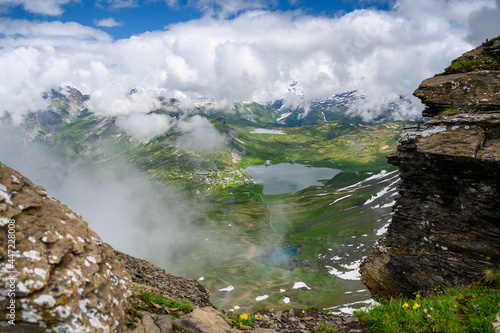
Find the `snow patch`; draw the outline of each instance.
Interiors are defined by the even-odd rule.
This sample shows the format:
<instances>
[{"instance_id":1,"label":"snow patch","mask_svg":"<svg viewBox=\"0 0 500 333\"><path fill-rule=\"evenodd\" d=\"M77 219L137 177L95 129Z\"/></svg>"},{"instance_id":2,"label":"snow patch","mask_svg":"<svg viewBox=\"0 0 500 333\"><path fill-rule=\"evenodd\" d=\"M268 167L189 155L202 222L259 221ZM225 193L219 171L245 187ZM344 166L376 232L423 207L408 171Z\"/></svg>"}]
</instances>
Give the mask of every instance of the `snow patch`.
<instances>
[{"instance_id":1,"label":"snow patch","mask_svg":"<svg viewBox=\"0 0 500 333\"><path fill-rule=\"evenodd\" d=\"M379 304L372 299L367 299L369 300L366 300L350 303L345 304L329 308L325 308L322 310L329 310L327 311L331 314L338 315L353 315L354 311L359 310L364 310L371 306L371 305L375 305Z\"/></svg>"},{"instance_id":2,"label":"snow patch","mask_svg":"<svg viewBox=\"0 0 500 333\"><path fill-rule=\"evenodd\" d=\"M262 296L258 296L254 299L257 301L262 301L268 298L270 296L268 295L264 295Z\"/></svg>"},{"instance_id":3,"label":"snow patch","mask_svg":"<svg viewBox=\"0 0 500 333\"><path fill-rule=\"evenodd\" d=\"M224 291L228 292L234 290L234 286L230 285L228 287L219 289L218 291Z\"/></svg>"},{"instance_id":4,"label":"snow patch","mask_svg":"<svg viewBox=\"0 0 500 333\"><path fill-rule=\"evenodd\" d=\"M331 203L328 205L332 205L339 201L347 198L353 196L351 195L346 195L346 196L339 198L335 200Z\"/></svg>"},{"instance_id":5,"label":"snow patch","mask_svg":"<svg viewBox=\"0 0 500 333\"><path fill-rule=\"evenodd\" d=\"M285 119L292 114L292 112L288 112L286 113L285 113L280 117L276 120L279 121L280 121Z\"/></svg>"},{"instance_id":6,"label":"snow patch","mask_svg":"<svg viewBox=\"0 0 500 333\"><path fill-rule=\"evenodd\" d=\"M310 290L311 288L306 285L306 283L302 282L295 282L293 287L291 288L294 289L306 288Z\"/></svg>"},{"instance_id":7,"label":"snow patch","mask_svg":"<svg viewBox=\"0 0 500 333\"><path fill-rule=\"evenodd\" d=\"M370 204L371 203L376 200L380 198L391 191L395 190L395 188L393 186L399 182L399 179L396 180L384 188L374 196L372 194L372 197L365 202L364 205Z\"/></svg>"},{"instance_id":8,"label":"snow patch","mask_svg":"<svg viewBox=\"0 0 500 333\"><path fill-rule=\"evenodd\" d=\"M394 199L392 202L382 205L382 206L379 204L370 208L374 209L380 209L389 208L393 206L396 202Z\"/></svg>"},{"instance_id":9,"label":"snow patch","mask_svg":"<svg viewBox=\"0 0 500 333\"><path fill-rule=\"evenodd\" d=\"M377 236L381 236L385 234L387 231L390 224L390 220L388 223L384 225L381 229L377 230L376 233Z\"/></svg>"},{"instance_id":10,"label":"snow patch","mask_svg":"<svg viewBox=\"0 0 500 333\"><path fill-rule=\"evenodd\" d=\"M348 265L342 264L344 265L339 265L343 268L347 269L347 271L341 271L331 266L325 266L328 270L329 274L334 275L339 278L346 280L360 280L361 275L359 271L359 267L361 263L361 260L358 260Z\"/></svg>"}]
</instances>

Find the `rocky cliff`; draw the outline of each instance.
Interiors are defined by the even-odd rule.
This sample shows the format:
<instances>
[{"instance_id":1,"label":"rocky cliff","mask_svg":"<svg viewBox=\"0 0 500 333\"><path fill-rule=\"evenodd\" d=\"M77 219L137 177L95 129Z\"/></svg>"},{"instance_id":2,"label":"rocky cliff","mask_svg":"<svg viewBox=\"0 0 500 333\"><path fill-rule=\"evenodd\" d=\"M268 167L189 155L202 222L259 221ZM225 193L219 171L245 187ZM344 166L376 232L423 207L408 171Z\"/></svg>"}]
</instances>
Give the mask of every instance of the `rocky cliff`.
<instances>
[{"instance_id":1,"label":"rocky cliff","mask_svg":"<svg viewBox=\"0 0 500 333\"><path fill-rule=\"evenodd\" d=\"M58 201L48 196L44 189L33 184L20 174L0 163L0 304L0 331L15 332L73 332L122 331L127 321L126 314L129 307L127 299L130 294L130 275L125 270L125 265L115 254L110 246L102 242L99 236L88 228L87 224L80 216Z\"/></svg>"},{"instance_id":2,"label":"rocky cliff","mask_svg":"<svg viewBox=\"0 0 500 333\"><path fill-rule=\"evenodd\" d=\"M500 46L498 39L465 54L454 61L444 74L424 80L414 94L427 106L423 112L424 122L406 126L399 141L397 151L387 156L390 163L399 167L401 178L398 198L393 209L394 215L387 234L371 252L361 266L362 281L369 289L374 297L412 296L418 291L431 290L437 287L463 286L482 279L486 270L493 268L499 263L500 254Z\"/></svg>"}]
</instances>

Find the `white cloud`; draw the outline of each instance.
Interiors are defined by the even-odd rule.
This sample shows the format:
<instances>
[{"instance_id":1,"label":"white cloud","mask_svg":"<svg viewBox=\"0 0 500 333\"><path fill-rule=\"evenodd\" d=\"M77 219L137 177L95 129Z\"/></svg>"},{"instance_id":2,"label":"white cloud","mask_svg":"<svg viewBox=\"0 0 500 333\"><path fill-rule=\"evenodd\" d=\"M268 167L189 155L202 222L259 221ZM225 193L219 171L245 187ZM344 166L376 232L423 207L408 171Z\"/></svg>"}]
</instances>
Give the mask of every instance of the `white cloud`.
<instances>
[{"instance_id":1,"label":"white cloud","mask_svg":"<svg viewBox=\"0 0 500 333\"><path fill-rule=\"evenodd\" d=\"M158 114L147 114L133 113L128 116L124 117L119 117L116 122L116 124L128 133L131 133L136 139L140 140L153 137L165 133L170 127L170 123L169 119L166 115Z\"/></svg>"},{"instance_id":2,"label":"white cloud","mask_svg":"<svg viewBox=\"0 0 500 333\"><path fill-rule=\"evenodd\" d=\"M61 15L64 11L62 6L68 3L79 1L77 0L2 0L0 3L0 13L2 8L6 8L18 6L22 5L25 10L33 13L46 15L53 16Z\"/></svg>"},{"instance_id":3,"label":"white cloud","mask_svg":"<svg viewBox=\"0 0 500 333\"><path fill-rule=\"evenodd\" d=\"M120 26L123 24L121 23L116 21L114 18L110 17L105 19L97 20L94 21L94 24L99 27L113 27Z\"/></svg>"},{"instance_id":4,"label":"white cloud","mask_svg":"<svg viewBox=\"0 0 500 333\"><path fill-rule=\"evenodd\" d=\"M131 8L139 6L137 0L97 0L96 2L98 6L100 6L104 7L105 5L115 9L126 8Z\"/></svg>"},{"instance_id":5,"label":"white cloud","mask_svg":"<svg viewBox=\"0 0 500 333\"><path fill-rule=\"evenodd\" d=\"M208 152L223 149L227 142L227 138L218 131L213 124L205 118L197 115L188 120L178 122L178 128L180 129L181 133L176 142L179 147L182 147L195 152Z\"/></svg>"},{"instance_id":6,"label":"white cloud","mask_svg":"<svg viewBox=\"0 0 500 333\"><path fill-rule=\"evenodd\" d=\"M74 23L48 22L39 23L16 20L0 20L0 32L6 36L0 40L0 72L17 79L0 85L0 115L5 111L14 112L17 118L28 111L43 107L46 102L40 97L44 91L63 85L70 85L92 96L89 107L100 114L126 117L133 113L145 114L157 107L156 96L161 95L169 98L181 92L191 100L201 97L212 97L228 102L249 101L264 102L286 97L290 82L297 81L304 95L303 99L295 98L295 102L307 105L307 101L355 89L364 90L370 103L356 111L368 119L383 111L376 107L381 101L399 100L399 95L410 95L421 81L446 67L452 59L475 46L466 39L475 26L475 14L495 11L495 2L491 0L424 0L420 1L400 0L392 11L359 10L334 18L307 15L300 11L286 12L274 12L259 10L247 11L230 20L209 17L169 26L168 30L151 32L116 41L102 31ZM415 116L419 103L405 106L398 118ZM128 95L135 85L149 88L139 94ZM375 107L374 112L367 113L368 106Z\"/></svg>"},{"instance_id":7,"label":"white cloud","mask_svg":"<svg viewBox=\"0 0 500 333\"><path fill-rule=\"evenodd\" d=\"M186 5L196 8L209 16L224 18L247 10L253 10L268 9L276 7L279 2L276 0L190 0ZM152 0L155 1L163 1L171 7L177 8L181 8L181 1L177 0Z\"/></svg>"}]
</instances>

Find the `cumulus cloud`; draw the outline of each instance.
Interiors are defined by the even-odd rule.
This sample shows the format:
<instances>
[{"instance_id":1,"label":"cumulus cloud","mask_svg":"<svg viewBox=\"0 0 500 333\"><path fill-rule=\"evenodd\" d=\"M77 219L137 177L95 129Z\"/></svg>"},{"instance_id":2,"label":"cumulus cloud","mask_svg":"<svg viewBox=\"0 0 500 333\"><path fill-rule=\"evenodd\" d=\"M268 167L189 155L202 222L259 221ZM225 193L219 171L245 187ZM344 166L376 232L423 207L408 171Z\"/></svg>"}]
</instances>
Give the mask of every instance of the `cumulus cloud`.
<instances>
[{"instance_id":1,"label":"cumulus cloud","mask_svg":"<svg viewBox=\"0 0 500 333\"><path fill-rule=\"evenodd\" d=\"M128 116L124 117L119 117L116 122L118 126L138 140L149 138L162 134L167 131L170 127L170 120L168 116L161 114L147 114L133 113Z\"/></svg>"},{"instance_id":2,"label":"cumulus cloud","mask_svg":"<svg viewBox=\"0 0 500 333\"><path fill-rule=\"evenodd\" d=\"M99 20L95 20L94 23L97 27L113 27L120 26L123 24L121 23L116 21L114 18L111 17L109 18Z\"/></svg>"},{"instance_id":3,"label":"cumulus cloud","mask_svg":"<svg viewBox=\"0 0 500 333\"><path fill-rule=\"evenodd\" d=\"M489 12L496 9L494 0L424 0L420 1L398 0L390 11L358 10L336 17L306 15L303 11L275 12L259 9L243 11L231 19L221 19L208 15L200 19L172 25L164 31L151 32L116 41L103 31L73 23L0 20L0 32L6 36L0 39L0 72L16 78L12 83L0 85L0 115L7 111L19 118L28 111L43 108L46 102L40 97L44 91L63 85L70 85L92 96L88 108L103 115L128 116L132 113L146 114L157 107L157 96L172 97L180 92L189 100L194 101L201 97L208 97L229 103L251 101L262 103L286 97L290 103L307 106L309 100L326 98L334 94L357 89L364 91L371 106L377 106L380 101L400 101L399 96L409 96L422 80L442 70L453 59L474 46L466 36L474 30L477 13ZM368 114L366 107L356 110L368 120L377 116L377 111ZM131 96L130 91L135 85L148 88L144 93ZM301 89L299 95L290 92L291 82L297 82ZM407 114L399 114L400 118L413 117L415 108L409 105ZM248 1L239 1L241 8L247 7ZM268 1L261 1L258 6L268 6ZM214 2L199 0L200 5ZM411 98L413 106L419 106L415 99Z\"/></svg>"},{"instance_id":4,"label":"cumulus cloud","mask_svg":"<svg viewBox=\"0 0 500 333\"><path fill-rule=\"evenodd\" d=\"M7 8L12 7L21 6L27 11L38 14L53 16L61 15L64 11L62 7L66 4L72 2L76 2L79 0L2 0L0 3L0 11Z\"/></svg>"},{"instance_id":5,"label":"cumulus cloud","mask_svg":"<svg viewBox=\"0 0 500 333\"><path fill-rule=\"evenodd\" d=\"M181 134L176 142L177 146L182 147L194 152L208 152L223 149L229 139L220 133L210 121L203 117L196 115L188 120L180 121L178 124Z\"/></svg>"}]
</instances>

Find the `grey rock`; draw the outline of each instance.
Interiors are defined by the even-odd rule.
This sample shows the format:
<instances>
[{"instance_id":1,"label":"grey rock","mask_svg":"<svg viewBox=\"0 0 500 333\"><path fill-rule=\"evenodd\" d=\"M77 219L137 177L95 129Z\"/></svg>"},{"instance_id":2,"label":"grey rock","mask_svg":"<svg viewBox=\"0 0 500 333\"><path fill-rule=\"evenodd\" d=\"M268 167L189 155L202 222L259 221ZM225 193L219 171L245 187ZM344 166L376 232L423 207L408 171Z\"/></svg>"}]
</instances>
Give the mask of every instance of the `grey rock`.
<instances>
[{"instance_id":1,"label":"grey rock","mask_svg":"<svg viewBox=\"0 0 500 333\"><path fill-rule=\"evenodd\" d=\"M0 163L0 244L8 244L9 230L15 230L16 248L18 252L13 261L13 268L9 259L7 246L0 246L0 271L18 271L15 281L16 287L15 299L16 309L16 328L29 327L26 331L50 330L55 331L122 331L127 321L126 313L129 307L127 300L129 293L130 275L126 272L124 264L114 253L112 248L103 242L80 216L58 201L48 196L44 189L35 185L22 175ZM0 318L7 318L7 306L11 299L3 296L0 302ZM7 290L12 282L8 274L2 274L0 289Z\"/></svg>"}]
</instances>

